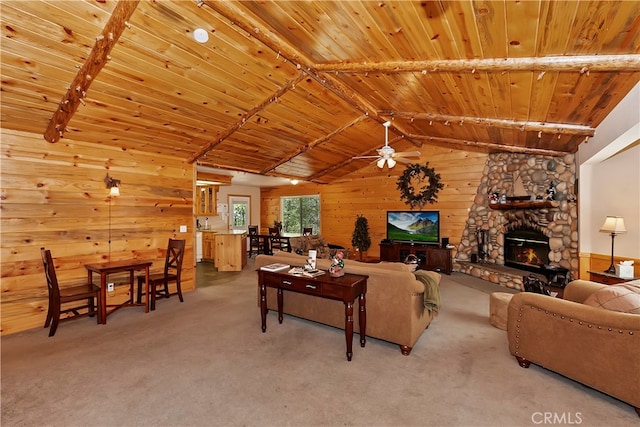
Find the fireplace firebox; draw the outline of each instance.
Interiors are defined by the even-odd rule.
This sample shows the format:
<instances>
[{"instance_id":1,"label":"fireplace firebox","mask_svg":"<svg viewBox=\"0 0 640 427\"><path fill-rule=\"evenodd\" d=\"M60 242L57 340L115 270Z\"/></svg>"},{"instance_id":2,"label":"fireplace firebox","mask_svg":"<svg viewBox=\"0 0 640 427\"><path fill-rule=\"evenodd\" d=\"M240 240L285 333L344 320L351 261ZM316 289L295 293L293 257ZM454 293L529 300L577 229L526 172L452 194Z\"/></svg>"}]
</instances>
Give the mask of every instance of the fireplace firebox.
<instances>
[{"instance_id":1,"label":"fireplace firebox","mask_svg":"<svg viewBox=\"0 0 640 427\"><path fill-rule=\"evenodd\" d=\"M531 229L516 229L505 234L504 254L505 258L505 265L523 270L540 273L544 265L549 263L549 238L539 231Z\"/></svg>"}]
</instances>

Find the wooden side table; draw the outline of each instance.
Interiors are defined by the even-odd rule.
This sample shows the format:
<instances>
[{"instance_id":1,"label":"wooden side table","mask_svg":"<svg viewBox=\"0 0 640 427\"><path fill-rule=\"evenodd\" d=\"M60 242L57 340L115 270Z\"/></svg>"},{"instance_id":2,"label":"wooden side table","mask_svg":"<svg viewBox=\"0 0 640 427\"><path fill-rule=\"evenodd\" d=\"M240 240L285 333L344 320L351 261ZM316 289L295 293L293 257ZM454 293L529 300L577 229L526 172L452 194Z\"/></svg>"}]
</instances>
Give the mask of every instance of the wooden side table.
<instances>
[{"instance_id":1,"label":"wooden side table","mask_svg":"<svg viewBox=\"0 0 640 427\"><path fill-rule=\"evenodd\" d=\"M623 283L634 280L640 279L640 277L622 278L614 274L603 272L592 271L588 271L590 276L590 280L596 282L608 285L611 285Z\"/></svg>"},{"instance_id":2,"label":"wooden side table","mask_svg":"<svg viewBox=\"0 0 640 427\"><path fill-rule=\"evenodd\" d=\"M365 347L366 339L366 301L365 296L367 289L367 282L368 276L347 273L343 276L337 278L331 277L328 273L314 278L302 276L295 276L285 271L281 272L273 272L258 270L258 282L260 294L261 329L266 333L266 319L268 311L266 287L277 288L278 322L283 323L283 303L284 299L283 290L311 295L317 297L343 301L345 308L345 335L347 351L346 352L347 360L351 361L353 353L352 349L353 333L353 303L358 300L359 327L360 341L361 347Z\"/></svg>"}]
</instances>

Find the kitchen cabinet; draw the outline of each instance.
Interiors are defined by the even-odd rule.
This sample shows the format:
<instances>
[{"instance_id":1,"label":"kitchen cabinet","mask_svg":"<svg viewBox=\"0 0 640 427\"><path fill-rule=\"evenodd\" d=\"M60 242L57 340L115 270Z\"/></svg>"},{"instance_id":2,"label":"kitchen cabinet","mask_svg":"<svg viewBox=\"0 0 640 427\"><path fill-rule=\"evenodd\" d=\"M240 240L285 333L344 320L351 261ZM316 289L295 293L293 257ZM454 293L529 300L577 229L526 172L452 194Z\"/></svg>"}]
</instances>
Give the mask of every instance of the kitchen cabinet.
<instances>
[{"instance_id":1,"label":"kitchen cabinet","mask_svg":"<svg viewBox=\"0 0 640 427\"><path fill-rule=\"evenodd\" d=\"M207 186L197 186L196 201L197 215L216 215L216 199L218 188L218 186L209 185Z\"/></svg>"},{"instance_id":2,"label":"kitchen cabinet","mask_svg":"<svg viewBox=\"0 0 640 427\"><path fill-rule=\"evenodd\" d=\"M231 232L215 234L215 248L214 263L218 271L241 271L246 264L247 260L247 231L229 231Z\"/></svg>"},{"instance_id":3,"label":"kitchen cabinet","mask_svg":"<svg viewBox=\"0 0 640 427\"><path fill-rule=\"evenodd\" d=\"M202 259L205 261L214 261L215 255L215 234L216 233L212 232L202 231Z\"/></svg>"},{"instance_id":4,"label":"kitchen cabinet","mask_svg":"<svg viewBox=\"0 0 640 427\"><path fill-rule=\"evenodd\" d=\"M247 262L247 231L202 231L202 260L214 263L217 271L241 271Z\"/></svg>"}]
</instances>

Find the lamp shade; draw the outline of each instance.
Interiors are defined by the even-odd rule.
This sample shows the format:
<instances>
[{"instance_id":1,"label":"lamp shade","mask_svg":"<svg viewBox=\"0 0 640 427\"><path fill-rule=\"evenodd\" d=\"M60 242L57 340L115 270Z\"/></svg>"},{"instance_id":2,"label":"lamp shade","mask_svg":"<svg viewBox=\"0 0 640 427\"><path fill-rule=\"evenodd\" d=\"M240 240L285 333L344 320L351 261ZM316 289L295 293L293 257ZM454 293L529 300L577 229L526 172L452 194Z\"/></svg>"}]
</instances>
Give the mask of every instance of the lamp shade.
<instances>
[{"instance_id":1,"label":"lamp shade","mask_svg":"<svg viewBox=\"0 0 640 427\"><path fill-rule=\"evenodd\" d=\"M113 196L118 196L120 195L119 188L116 186L114 186L110 188L110 195Z\"/></svg>"},{"instance_id":2,"label":"lamp shade","mask_svg":"<svg viewBox=\"0 0 640 427\"><path fill-rule=\"evenodd\" d=\"M381 170L384 166L385 162L386 159L384 157L380 158L377 162L377 167L381 168Z\"/></svg>"},{"instance_id":3,"label":"lamp shade","mask_svg":"<svg viewBox=\"0 0 640 427\"><path fill-rule=\"evenodd\" d=\"M624 219L621 217L611 216L607 216L605 221L603 225L599 231L606 233L619 234L626 233L626 229L624 223Z\"/></svg>"}]
</instances>

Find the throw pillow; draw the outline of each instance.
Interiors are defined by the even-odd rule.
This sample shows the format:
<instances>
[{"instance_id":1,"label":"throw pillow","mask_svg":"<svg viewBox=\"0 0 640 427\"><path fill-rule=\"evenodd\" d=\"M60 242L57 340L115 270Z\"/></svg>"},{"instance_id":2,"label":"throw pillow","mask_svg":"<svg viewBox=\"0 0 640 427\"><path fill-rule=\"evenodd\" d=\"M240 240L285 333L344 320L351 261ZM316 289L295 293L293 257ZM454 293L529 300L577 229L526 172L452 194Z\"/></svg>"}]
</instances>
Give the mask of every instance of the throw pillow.
<instances>
[{"instance_id":1,"label":"throw pillow","mask_svg":"<svg viewBox=\"0 0 640 427\"><path fill-rule=\"evenodd\" d=\"M640 286L627 284L619 284L607 286L591 294L584 302L585 305L621 312L636 314L640 314Z\"/></svg>"}]
</instances>

